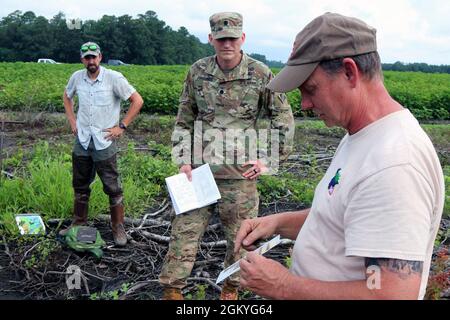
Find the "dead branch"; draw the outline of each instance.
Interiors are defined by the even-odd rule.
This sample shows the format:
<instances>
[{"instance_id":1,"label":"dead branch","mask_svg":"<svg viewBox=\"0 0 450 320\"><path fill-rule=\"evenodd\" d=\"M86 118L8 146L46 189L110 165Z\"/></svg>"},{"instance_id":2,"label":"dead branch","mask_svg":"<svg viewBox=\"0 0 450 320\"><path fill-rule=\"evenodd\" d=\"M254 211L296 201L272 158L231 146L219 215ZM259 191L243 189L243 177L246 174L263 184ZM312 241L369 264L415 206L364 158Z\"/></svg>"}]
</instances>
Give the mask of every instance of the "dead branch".
<instances>
[{"instance_id":1,"label":"dead branch","mask_svg":"<svg viewBox=\"0 0 450 320\"><path fill-rule=\"evenodd\" d=\"M156 219L146 219L143 225L145 226L149 226L166 227L170 226L170 222ZM125 223L133 226L137 225L141 225L142 219L135 219L127 217L125 217ZM110 223L111 219L110 215L100 215L95 219L106 222Z\"/></svg>"},{"instance_id":2,"label":"dead branch","mask_svg":"<svg viewBox=\"0 0 450 320\"><path fill-rule=\"evenodd\" d=\"M190 277L186 279L188 280L186 281L197 282L205 282L212 286L213 288L219 292L221 292L222 289L216 284L211 279L203 277Z\"/></svg>"},{"instance_id":3,"label":"dead branch","mask_svg":"<svg viewBox=\"0 0 450 320\"><path fill-rule=\"evenodd\" d=\"M202 241L201 246L205 248L210 248L214 247L216 248L220 247L222 248L227 246L227 241L225 240L221 240L219 241L207 242L203 242Z\"/></svg>"},{"instance_id":4,"label":"dead branch","mask_svg":"<svg viewBox=\"0 0 450 320\"><path fill-rule=\"evenodd\" d=\"M21 264L19 265L16 264L7 244L6 240L4 236L2 236L3 242L5 248L5 252L8 256L10 260L10 264L14 266L16 268L23 271L25 274L27 280L30 281L31 279L31 277L27 269L23 268Z\"/></svg>"},{"instance_id":5,"label":"dead branch","mask_svg":"<svg viewBox=\"0 0 450 320\"><path fill-rule=\"evenodd\" d=\"M144 225L145 222L148 217L152 217L157 215L162 212L166 210L169 205L169 203L166 203L163 207L155 212L151 213L145 214L143 218L142 217L142 222L140 224L137 228L137 229L141 229ZM163 203L167 201L165 199Z\"/></svg>"},{"instance_id":6,"label":"dead branch","mask_svg":"<svg viewBox=\"0 0 450 320\"><path fill-rule=\"evenodd\" d=\"M170 237L158 235L158 234L151 233L143 230L138 231L145 237L148 239L154 240L155 241L164 243L168 244L170 241ZM134 231L133 229L132 231Z\"/></svg>"},{"instance_id":7,"label":"dead branch","mask_svg":"<svg viewBox=\"0 0 450 320\"><path fill-rule=\"evenodd\" d=\"M148 280L135 283L132 287L128 289L126 293L119 298L119 299L123 300L127 296L132 294L138 290L142 288L144 288L150 284L155 283L159 283L159 280L157 279L151 279L153 280Z\"/></svg>"},{"instance_id":8,"label":"dead branch","mask_svg":"<svg viewBox=\"0 0 450 320\"><path fill-rule=\"evenodd\" d=\"M7 176L8 178L13 179L14 177L14 175L6 171L2 170L1 173ZM1 154L0 156L1 158Z\"/></svg>"},{"instance_id":9,"label":"dead branch","mask_svg":"<svg viewBox=\"0 0 450 320\"><path fill-rule=\"evenodd\" d=\"M196 261L194 264L194 268L202 267L207 265L209 264L218 263L216 262L221 262L222 260L218 258L211 258L211 259L199 261Z\"/></svg>"},{"instance_id":10,"label":"dead branch","mask_svg":"<svg viewBox=\"0 0 450 320\"><path fill-rule=\"evenodd\" d=\"M167 244L170 242L170 237L158 235L158 234L151 233L140 229L139 233L140 233L145 237L149 239ZM221 241L205 242L201 242L201 247L209 248L214 247L226 247L228 241L224 240L219 240Z\"/></svg>"},{"instance_id":11,"label":"dead branch","mask_svg":"<svg viewBox=\"0 0 450 320\"><path fill-rule=\"evenodd\" d=\"M138 230L143 229L144 226L163 227L168 227L172 224L168 221L167 221L156 219L145 219L145 220L141 228L141 224L143 219L136 219L125 217L125 223L131 225L140 225L134 229ZM216 230L220 228L221 227L221 223L217 223L215 224L209 225L206 230L206 232L208 232ZM108 215L99 215L96 219L101 220L99 221L110 222L112 218ZM49 223L54 223L54 224L58 223L61 219L51 219L50 218Z\"/></svg>"}]
</instances>

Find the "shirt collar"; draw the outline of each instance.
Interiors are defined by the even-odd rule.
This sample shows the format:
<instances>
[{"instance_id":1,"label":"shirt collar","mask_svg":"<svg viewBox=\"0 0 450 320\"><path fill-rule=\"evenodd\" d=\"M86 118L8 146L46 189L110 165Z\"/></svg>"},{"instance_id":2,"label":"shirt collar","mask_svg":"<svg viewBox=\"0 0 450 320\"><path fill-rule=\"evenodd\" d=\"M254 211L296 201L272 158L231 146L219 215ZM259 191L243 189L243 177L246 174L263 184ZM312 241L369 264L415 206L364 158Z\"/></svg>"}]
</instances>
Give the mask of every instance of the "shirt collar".
<instances>
[{"instance_id":1,"label":"shirt collar","mask_svg":"<svg viewBox=\"0 0 450 320\"><path fill-rule=\"evenodd\" d=\"M248 56L241 51L242 55L242 58L239 64L234 68L225 74L220 68L216 60L216 56L215 54L206 68L206 73L210 74L219 79L219 80L224 82L229 81L244 79L249 79L248 72Z\"/></svg>"},{"instance_id":2,"label":"shirt collar","mask_svg":"<svg viewBox=\"0 0 450 320\"><path fill-rule=\"evenodd\" d=\"M97 82L102 82L104 77L104 72L105 74L104 68L101 66L99 66L100 70L99 74L95 80L91 80L93 79L89 78L87 68L85 71L83 75L83 79L91 83Z\"/></svg>"}]
</instances>

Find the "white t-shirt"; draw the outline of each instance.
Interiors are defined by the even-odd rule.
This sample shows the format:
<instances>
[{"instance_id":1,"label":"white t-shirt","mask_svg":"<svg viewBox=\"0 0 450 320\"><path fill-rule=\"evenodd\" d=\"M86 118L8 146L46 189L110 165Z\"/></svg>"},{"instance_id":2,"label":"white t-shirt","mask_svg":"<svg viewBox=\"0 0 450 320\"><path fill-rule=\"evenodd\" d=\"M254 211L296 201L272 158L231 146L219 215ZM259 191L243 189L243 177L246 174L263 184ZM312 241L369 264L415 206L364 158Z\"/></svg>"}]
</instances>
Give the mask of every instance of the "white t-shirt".
<instances>
[{"instance_id":1,"label":"white t-shirt","mask_svg":"<svg viewBox=\"0 0 450 320\"><path fill-rule=\"evenodd\" d=\"M420 261L424 261L419 299L423 299L428 279L432 251L442 214L445 195L443 173L435 150L430 140L411 113L406 109L388 115L364 128L355 134L347 135L343 138L325 175L316 188L313 203L309 215L299 233L294 248L291 271L296 275L323 281L346 281L366 279L365 257L378 258L389 258Z\"/></svg>"}]
</instances>

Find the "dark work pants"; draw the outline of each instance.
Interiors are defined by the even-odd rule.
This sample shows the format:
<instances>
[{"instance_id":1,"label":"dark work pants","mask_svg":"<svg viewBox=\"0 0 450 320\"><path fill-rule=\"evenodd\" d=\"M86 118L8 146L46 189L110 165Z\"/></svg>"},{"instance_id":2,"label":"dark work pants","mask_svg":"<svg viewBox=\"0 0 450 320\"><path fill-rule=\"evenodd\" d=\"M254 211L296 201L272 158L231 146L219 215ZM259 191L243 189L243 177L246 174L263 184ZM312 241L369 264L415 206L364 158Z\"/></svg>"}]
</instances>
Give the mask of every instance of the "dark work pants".
<instances>
[{"instance_id":1,"label":"dark work pants","mask_svg":"<svg viewBox=\"0 0 450 320\"><path fill-rule=\"evenodd\" d=\"M91 191L90 184L94 181L96 172L102 181L104 191L109 197L111 205L114 205L119 199L120 203L123 195L123 191L121 187L117 165L117 157L115 151L111 156L104 160L98 160L99 157L92 153L96 152L91 139L91 141L88 150L80 149L79 142L77 140L72 154L73 174L73 186L76 198L81 196L84 198L89 196ZM105 153L104 149L99 151ZM110 147L115 148L115 145Z\"/></svg>"}]
</instances>

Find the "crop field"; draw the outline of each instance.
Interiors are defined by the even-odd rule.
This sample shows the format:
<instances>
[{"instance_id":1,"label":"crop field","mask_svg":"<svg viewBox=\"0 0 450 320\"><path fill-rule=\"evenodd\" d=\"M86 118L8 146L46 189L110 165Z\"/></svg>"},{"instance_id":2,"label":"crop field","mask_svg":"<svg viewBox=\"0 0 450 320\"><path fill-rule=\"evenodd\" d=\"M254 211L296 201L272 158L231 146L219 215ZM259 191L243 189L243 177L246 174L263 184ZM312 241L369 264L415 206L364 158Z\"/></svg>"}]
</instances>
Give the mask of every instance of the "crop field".
<instances>
[{"instance_id":1,"label":"crop field","mask_svg":"<svg viewBox=\"0 0 450 320\"><path fill-rule=\"evenodd\" d=\"M178 171L171 161L170 141L180 92L188 66L133 66L117 68L142 95L145 102L144 109L119 141L119 169L125 194L126 222L129 243L125 249L114 248L109 226L108 201L98 177L93 183L89 219L100 231L107 244L101 262L88 254L72 252L58 240L57 231L69 223L73 202L71 163L71 152L74 139L64 114L61 96L70 74L81 68L81 64L40 65L33 63L0 63L0 138L3 142L0 178L0 299L79 299L102 300L131 299L160 299L162 292L157 280L167 250L173 213L163 179ZM421 125L435 144L445 174L446 196L444 215L436 242L426 299L449 299L450 282L449 252L450 238L450 126L449 122L450 90L450 75L413 73L384 72L385 82L392 96L409 108L420 120L427 120ZM312 120L299 110L299 93L294 92L287 95L297 115L294 151L275 176L262 176L257 186L260 192L260 215L306 208L311 205L315 187L327 168L339 142L345 132L338 128L328 128L320 121ZM203 238L195 266L184 293L188 299L217 299L221 290L214 282L222 267L225 252L223 231L217 218L213 218ZM39 213L43 217L48 231L45 236L25 237L19 235L13 215L27 212ZM72 264L80 267L86 280L80 289L68 290L65 280L65 271ZM267 255L289 267L292 243L287 243L270 251ZM250 292L241 290L240 299L261 299ZM151 214L147 220L142 220L144 214ZM7 121L2 130L2 120Z\"/></svg>"},{"instance_id":2,"label":"crop field","mask_svg":"<svg viewBox=\"0 0 450 320\"><path fill-rule=\"evenodd\" d=\"M0 110L63 112L63 106L61 97L70 75L84 66L80 64L47 65L34 63L0 63ZM410 109L419 120L450 120L450 74L428 74L417 72L398 72L388 71L383 73L386 85L391 95L404 106ZM143 111L148 113L169 114L175 114L183 81L189 66L127 66L111 68L123 73L132 85L139 91L145 102ZM300 110L300 96L298 91L288 93L288 98L297 117L305 116ZM276 68L275 73L279 72Z\"/></svg>"}]
</instances>

